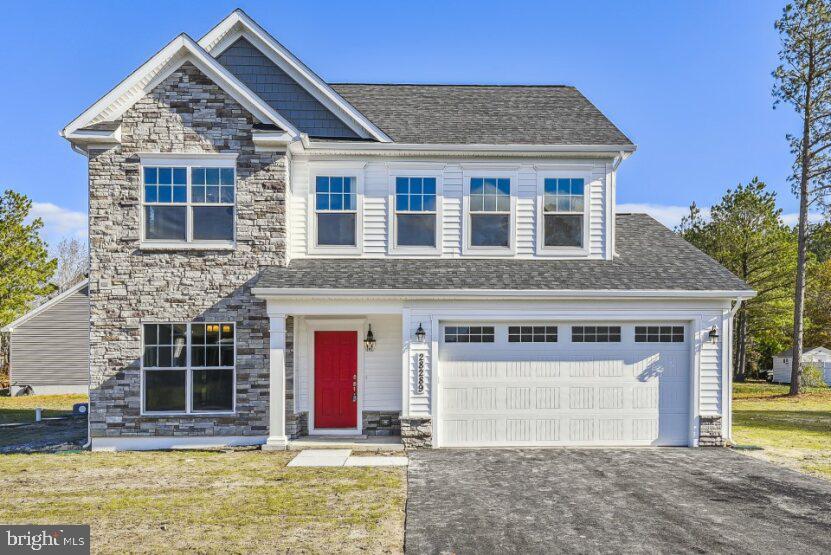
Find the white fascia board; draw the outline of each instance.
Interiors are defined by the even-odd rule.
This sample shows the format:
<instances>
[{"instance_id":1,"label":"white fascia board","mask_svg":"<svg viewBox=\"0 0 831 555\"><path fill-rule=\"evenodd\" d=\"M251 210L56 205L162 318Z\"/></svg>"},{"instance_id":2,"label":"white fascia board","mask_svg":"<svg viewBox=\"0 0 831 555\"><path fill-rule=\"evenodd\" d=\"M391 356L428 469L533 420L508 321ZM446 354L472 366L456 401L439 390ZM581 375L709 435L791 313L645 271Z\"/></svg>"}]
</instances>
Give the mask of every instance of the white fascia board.
<instances>
[{"instance_id":1,"label":"white fascia board","mask_svg":"<svg viewBox=\"0 0 831 555\"><path fill-rule=\"evenodd\" d=\"M82 281L45 302L4 327L0 328L0 332L7 333L13 332L15 328L47 310L51 307L59 303L88 285L89 281L87 278Z\"/></svg>"},{"instance_id":2,"label":"white fascia board","mask_svg":"<svg viewBox=\"0 0 831 555\"><path fill-rule=\"evenodd\" d=\"M746 299L756 296L756 291L703 290L699 291L685 290L511 290L471 289L402 289L398 290L380 289L332 289L274 288L254 287L251 292L256 296L264 298L289 297L298 298L321 297L335 298L342 297L398 298L459 299L504 299L509 298L546 299L554 298L569 299L618 299L641 298L698 299Z\"/></svg>"},{"instance_id":3,"label":"white fascia board","mask_svg":"<svg viewBox=\"0 0 831 555\"><path fill-rule=\"evenodd\" d=\"M637 149L636 145L546 145L524 144L458 144L436 143L415 144L401 143L378 143L335 141L312 141L306 136L302 136L302 141L293 143L292 149L295 154L317 154L321 155L338 154L358 155L363 154L435 155L463 153L468 154L519 156L562 155L570 156L583 154L595 157L607 157L612 159L630 155Z\"/></svg>"},{"instance_id":4,"label":"white fascia board","mask_svg":"<svg viewBox=\"0 0 831 555\"><path fill-rule=\"evenodd\" d=\"M255 147L255 151L259 152L278 151L283 151L287 149L289 144L293 142L296 138L289 133L255 131L252 138Z\"/></svg>"},{"instance_id":5,"label":"white fascia board","mask_svg":"<svg viewBox=\"0 0 831 555\"><path fill-rule=\"evenodd\" d=\"M185 34L180 34L118 85L69 124L61 131L61 135L68 139L76 135L79 129L101 121L109 121L117 119L165 78L188 60L263 123L272 123L299 138L299 131L287 120L279 114L213 58L195 41Z\"/></svg>"},{"instance_id":6,"label":"white fascia board","mask_svg":"<svg viewBox=\"0 0 831 555\"><path fill-rule=\"evenodd\" d=\"M348 102L307 66L241 9L237 9L199 40L199 44L208 52L215 57L236 40L239 36L243 36L262 51L269 59L285 71L325 106L337 114L345 115L344 122L358 134L364 136L369 136L383 143L389 143L393 140ZM352 122L358 123L358 129Z\"/></svg>"}]
</instances>

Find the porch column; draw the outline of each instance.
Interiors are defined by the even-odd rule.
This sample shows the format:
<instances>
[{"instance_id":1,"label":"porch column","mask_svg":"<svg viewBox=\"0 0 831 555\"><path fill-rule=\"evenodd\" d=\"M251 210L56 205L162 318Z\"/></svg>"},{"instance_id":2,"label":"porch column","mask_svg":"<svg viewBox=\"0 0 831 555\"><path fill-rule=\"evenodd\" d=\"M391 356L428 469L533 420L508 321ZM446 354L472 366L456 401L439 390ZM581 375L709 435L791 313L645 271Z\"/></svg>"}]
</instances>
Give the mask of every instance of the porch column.
<instances>
[{"instance_id":1,"label":"porch column","mask_svg":"<svg viewBox=\"0 0 831 555\"><path fill-rule=\"evenodd\" d=\"M270 348L269 357L270 361L269 388L269 436L266 443L263 447L264 450L285 450L288 442L285 432L285 361L286 339L286 314L269 312L270 324Z\"/></svg>"}]
</instances>

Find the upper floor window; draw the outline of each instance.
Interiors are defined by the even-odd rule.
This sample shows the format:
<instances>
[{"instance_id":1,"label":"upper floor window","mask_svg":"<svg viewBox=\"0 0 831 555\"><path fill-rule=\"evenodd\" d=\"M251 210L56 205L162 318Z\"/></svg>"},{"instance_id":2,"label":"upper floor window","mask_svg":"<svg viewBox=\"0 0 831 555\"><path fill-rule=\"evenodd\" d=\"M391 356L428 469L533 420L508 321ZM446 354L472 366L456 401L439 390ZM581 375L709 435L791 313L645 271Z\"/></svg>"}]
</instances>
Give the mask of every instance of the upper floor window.
<instances>
[{"instance_id":1,"label":"upper floor window","mask_svg":"<svg viewBox=\"0 0 831 555\"><path fill-rule=\"evenodd\" d=\"M143 240L149 244L186 243L228 244L234 241L235 171L234 167L208 167L184 165L170 166L143 165L143 219L144 229Z\"/></svg>"},{"instance_id":2,"label":"upper floor window","mask_svg":"<svg viewBox=\"0 0 831 555\"><path fill-rule=\"evenodd\" d=\"M545 178L543 195L543 247L583 247L583 228L585 203L584 198L585 181L581 178Z\"/></svg>"},{"instance_id":3,"label":"upper floor window","mask_svg":"<svg viewBox=\"0 0 831 555\"><path fill-rule=\"evenodd\" d=\"M475 177L470 179L469 216L470 227L469 242L471 248L484 247L509 248L511 241L511 180L507 178L483 178Z\"/></svg>"},{"instance_id":4,"label":"upper floor window","mask_svg":"<svg viewBox=\"0 0 831 555\"><path fill-rule=\"evenodd\" d=\"M317 246L342 246L353 247L357 246L357 193L356 178L352 176L317 176L315 180L315 197L316 227L317 233L316 242Z\"/></svg>"},{"instance_id":5,"label":"upper floor window","mask_svg":"<svg viewBox=\"0 0 831 555\"><path fill-rule=\"evenodd\" d=\"M395 177L395 245L401 247L436 247L437 211L436 177Z\"/></svg>"}]
</instances>

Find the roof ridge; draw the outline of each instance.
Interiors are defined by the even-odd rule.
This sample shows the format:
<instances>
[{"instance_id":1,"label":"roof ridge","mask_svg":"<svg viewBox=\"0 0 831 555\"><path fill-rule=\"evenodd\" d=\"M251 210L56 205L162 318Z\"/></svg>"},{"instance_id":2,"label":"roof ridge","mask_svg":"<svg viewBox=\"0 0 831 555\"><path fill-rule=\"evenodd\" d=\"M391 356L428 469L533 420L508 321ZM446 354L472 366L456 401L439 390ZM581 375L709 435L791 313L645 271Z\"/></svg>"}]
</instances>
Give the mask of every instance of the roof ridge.
<instances>
[{"instance_id":1,"label":"roof ridge","mask_svg":"<svg viewBox=\"0 0 831 555\"><path fill-rule=\"evenodd\" d=\"M329 86L346 85L383 86L391 86L389 87L402 86L435 87L469 87L473 88L478 87L482 88L487 87L512 88L566 88L578 90L575 86L563 84L491 84L469 83L401 83L379 82L329 82Z\"/></svg>"}]
</instances>

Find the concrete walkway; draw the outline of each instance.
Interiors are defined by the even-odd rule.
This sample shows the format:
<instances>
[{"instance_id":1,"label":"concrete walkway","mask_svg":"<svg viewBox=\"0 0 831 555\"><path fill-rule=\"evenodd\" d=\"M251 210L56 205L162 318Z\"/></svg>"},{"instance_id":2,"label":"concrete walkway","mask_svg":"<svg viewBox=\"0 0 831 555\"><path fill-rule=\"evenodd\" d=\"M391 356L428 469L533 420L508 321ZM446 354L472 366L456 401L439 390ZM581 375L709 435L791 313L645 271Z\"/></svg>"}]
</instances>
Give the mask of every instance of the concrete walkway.
<instances>
[{"instance_id":1,"label":"concrete walkway","mask_svg":"<svg viewBox=\"0 0 831 555\"><path fill-rule=\"evenodd\" d=\"M407 456L351 456L351 449L308 449L300 452L287 466L294 467L369 467L392 466L408 466L408 460Z\"/></svg>"},{"instance_id":2,"label":"concrete walkway","mask_svg":"<svg viewBox=\"0 0 831 555\"><path fill-rule=\"evenodd\" d=\"M831 483L725 449L648 448L638 449L426 450L409 453L405 551L418 554L441 553L468 554L503 553L831 553Z\"/></svg>"}]
</instances>

